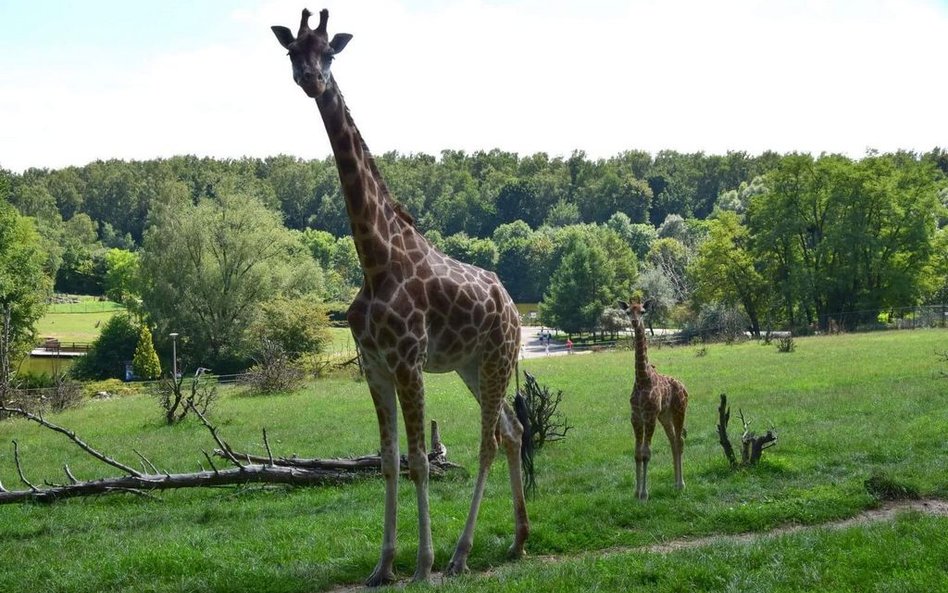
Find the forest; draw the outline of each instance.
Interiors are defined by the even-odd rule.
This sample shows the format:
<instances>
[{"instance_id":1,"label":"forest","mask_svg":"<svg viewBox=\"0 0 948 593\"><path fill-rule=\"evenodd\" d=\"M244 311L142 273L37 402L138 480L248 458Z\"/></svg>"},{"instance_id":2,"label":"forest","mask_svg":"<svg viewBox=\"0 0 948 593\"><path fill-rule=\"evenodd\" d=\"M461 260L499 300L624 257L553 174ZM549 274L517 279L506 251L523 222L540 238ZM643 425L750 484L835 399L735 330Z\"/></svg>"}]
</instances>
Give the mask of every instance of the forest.
<instances>
[{"instance_id":1,"label":"forest","mask_svg":"<svg viewBox=\"0 0 948 593\"><path fill-rule=\"evenodd\" d=\"M579 151L568 156L444 150L440 155L387 153L375 158L393 198L412 214L416 225L438 248L459 259L496 271L516 302L539 303L543 322L570 334L615 328L614 301L638 291L655 302L656 320L682 326L725 322L756 333L776 327L805 331L841 324L854 328L897 308L948 301L948 150L937 148L929 152L868 153L859 160L837 155L658 152L631 151L596 160ZM282 155L267 158L217 159L183 156L145 161L97 161L81 167L0 172L2 203L4 302L17 303L24 297L11 287L30 277L25 268L40 266L48 282L28 281L38 291L105 295L127 306L160 332L183 327L211 361L225 358L239 365L263 313L306 309L286 304L313 302L344 308L362 281L333 158L308 161ZM15 312L25 328L37 312L22 306ZM23 236L15 249L8 243L15 231Z\"/></svg>"}]
</instances>

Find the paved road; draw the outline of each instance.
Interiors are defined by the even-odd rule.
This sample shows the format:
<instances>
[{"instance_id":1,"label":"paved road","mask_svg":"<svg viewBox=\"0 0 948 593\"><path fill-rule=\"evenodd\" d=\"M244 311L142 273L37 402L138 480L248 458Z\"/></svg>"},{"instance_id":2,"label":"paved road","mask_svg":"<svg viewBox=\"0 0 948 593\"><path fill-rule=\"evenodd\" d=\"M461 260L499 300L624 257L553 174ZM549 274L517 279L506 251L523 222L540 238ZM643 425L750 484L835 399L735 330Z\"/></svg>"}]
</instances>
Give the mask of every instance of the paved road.
<instances>
[{"instance_id":1,"label":"paved road","mask_svg":"<svg viewBox=\"0 0 948 593\"><path fill-rule=\"evenodd\" d=\"M549 356L568 355L565 345L558 343L552 343L547 351L546 346L539 339L541 328L536 326L521 326L521 337L523 358L535 358ZM574 354L588 354L589 350L578 350L574 349ZM542 331L553 331L545 328Z\"/></svg>"}]
</instances>

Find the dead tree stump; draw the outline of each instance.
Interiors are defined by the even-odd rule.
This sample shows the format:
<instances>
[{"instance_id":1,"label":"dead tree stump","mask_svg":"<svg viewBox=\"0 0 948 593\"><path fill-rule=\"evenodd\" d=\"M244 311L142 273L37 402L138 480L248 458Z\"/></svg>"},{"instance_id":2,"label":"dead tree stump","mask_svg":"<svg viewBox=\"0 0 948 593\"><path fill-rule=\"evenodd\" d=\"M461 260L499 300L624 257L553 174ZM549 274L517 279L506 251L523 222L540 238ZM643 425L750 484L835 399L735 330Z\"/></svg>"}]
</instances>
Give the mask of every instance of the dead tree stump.
<instances>
[{"instance_id":1,"label":"dead tree stump","mask_svg":"<svg viewBox=\"0 0 948 593\"><path fill-rule=\"evenodd\" d=\"M722 393L720 397L720 403L718 409L719 422L717 426L719 441L724 451L725 456L732 468L753 466L758 463L764 450L776 444L777 438L776 432L772 428L762 435L757 435L749 429L750 421L745 418L741 410L738 411L743 425L743 432L741 438L741 461L737 460L734 450L727 432L727 427L730 417L730 409L727 403L727 395Z\"/></svg>"}]
</instances>

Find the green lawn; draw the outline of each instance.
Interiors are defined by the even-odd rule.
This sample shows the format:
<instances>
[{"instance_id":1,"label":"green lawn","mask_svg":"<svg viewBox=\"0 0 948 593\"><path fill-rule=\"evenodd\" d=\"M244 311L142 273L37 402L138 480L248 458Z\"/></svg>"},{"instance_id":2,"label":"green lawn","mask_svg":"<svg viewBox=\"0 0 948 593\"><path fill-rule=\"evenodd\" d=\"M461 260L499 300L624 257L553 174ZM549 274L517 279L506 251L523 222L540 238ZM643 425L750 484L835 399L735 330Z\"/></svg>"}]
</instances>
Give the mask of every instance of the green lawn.
<instances>
[{"instance_id":1,"label":"green lawn","mask_svg":"<svg viewBox=\"0 0 948 593\"><path fill-rule=\"evenodd\" d=\"M77 303L63 303L50 305L46 314L38 321L36 329L37 335L40 339L49 338L55 338L64 343L73 342L91 343L97 338L103 325L114 315L125 310L122 306L110 301L99 301L86 299Z\"/></svg>"},{"instance_id":2,"label":"green lawn","mask_svg":"<svg viewBox=\"0 0 948 593\"><path fill-rule=\"evenodd\" d=\"M947 519L907 515L893 523L783 536L764 543L712 546L660 555L635 550L603 556L600 551L684 538L767 530L787 524L816 524L850 516L878 504L862 484L877 472L919 489L922 496L948 498L948 380L938 377L948 332L940 329L797 339L797 351L788 355L755 343L709 346L703 357L693 347L654 349L651 359L662 372L681 378L690 391L684 493L674 491L669 447L663 436L655 435L650 475L651 499L646 505L635 501L629 404L633 361L630 351L528 360L520 363L544 384L564 391L563 409L573 427L565 441L548 445L537 458L539 490L528 503L533 526L527 553L568 557L555 565L538 559L510 564L503 558L513 527L502 454L490 476L469 565L477 572L496 566L493 578L462 578L448 585L449 590L573 591L595 589L660 591L945 590ZM370 478L350 486L307 489L247 488L163 493L157 502L128 495L73 500L50 506L24 505L0 507L0 591L32 590L53 591L195 591L268 592L315 591L363 579L376 563L381 533L383 483ZM370 453L379 447L375 416L364 384L334 378L288 395L263 398L228 393L212 413L234 448L263 452L260 429L266 426L275 453L325 457ZM49 418L74 429L92 444L133 465L137 449L165 469L194 470L214 443L197 423L163 427L156 403L144 396L97 402ZM31 482L63 481L64 462L83 480L113 474L57 435L21 421L0 422L0 444L18 439L23 468ZM476 404L455 376L429 376L428 414L439 421L450 459L475 472L477 452ZM734 473L727 468L715 433L717 397L722 392L762 430L773 424L781 438L758 469ZM431 483L431 507L437 569L446 565L464 522L472 487L471 478L458 476ZM413 487L405 480L400 490L398 572L403 577L412 573L416 538ZM20 486L9 447L0 452L0 480L8 489Z\"/></svg>"}]
</instances>

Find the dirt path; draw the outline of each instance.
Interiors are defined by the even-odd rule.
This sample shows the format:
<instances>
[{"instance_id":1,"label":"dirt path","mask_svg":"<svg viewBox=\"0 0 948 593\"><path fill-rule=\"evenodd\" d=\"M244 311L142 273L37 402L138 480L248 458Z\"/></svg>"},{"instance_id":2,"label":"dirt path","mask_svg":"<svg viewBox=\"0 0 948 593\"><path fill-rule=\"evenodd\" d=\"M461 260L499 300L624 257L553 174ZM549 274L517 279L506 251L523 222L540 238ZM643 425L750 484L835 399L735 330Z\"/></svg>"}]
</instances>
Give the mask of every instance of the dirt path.
<instances>
[{"instance_id":1,"label":"dirt path","mask_svg":"<svg viewBox=\"0 0 948 593\"><path fill-rule=\"evenodd\" d=\"M826 523L810 525L789 525L765 532L757 532L728 535L717 535L691 539L672 540L664 543L646 546L617 547L571 555L557 555L533 556L529 559L542 563L552 564L590 556L601 557L636 552L646 552L660 554L665 554L681 550L721 544L743 544L794 533L825 529L837 530L859 525L863 525L893 520L898 513L912 511L938 516L948 516L948 501L933 499L888 502L876 509L866 510L851 518ZM361 585L348 585L328 590L328 593L350 593L378 591ZM443 583L444 577L441 572L432 573L431 584L436 585ZM401 588L408 584L408 580L401 580L393 587ZM481 576L489 576L492 572L488 570Z\"/></svg>"}]
</instances>

